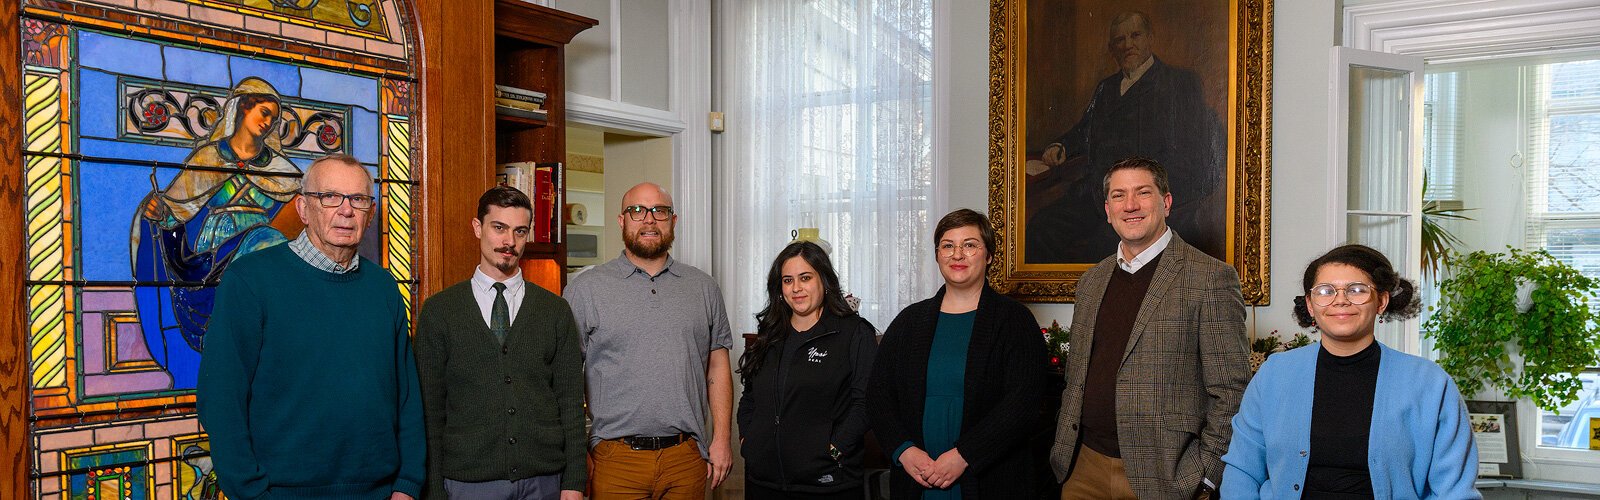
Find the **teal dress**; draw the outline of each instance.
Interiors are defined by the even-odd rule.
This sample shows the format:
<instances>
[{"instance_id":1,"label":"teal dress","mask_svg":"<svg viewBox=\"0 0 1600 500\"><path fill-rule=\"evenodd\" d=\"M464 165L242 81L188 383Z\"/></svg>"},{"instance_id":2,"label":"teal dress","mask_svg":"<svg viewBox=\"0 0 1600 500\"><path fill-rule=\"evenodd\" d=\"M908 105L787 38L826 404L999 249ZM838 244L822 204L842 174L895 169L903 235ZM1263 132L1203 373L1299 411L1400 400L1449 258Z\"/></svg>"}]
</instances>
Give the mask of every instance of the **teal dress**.
<instances>
[{"instance_id":1,"label":"teal dress","mask_svg":"<svg viewBox=\"0 0 1600 500\"><path fill-rule=\"evenodd\" d=\"M927 367L927 379L923 418L923 440L927 454L934 459L953 448L961 430L964 395L966 361L976 315L976 310L964 313L954 314L941 312L937 321ZM925 491L922 498L928 500L961 498L961 487L958 481L946 490L930 489Z\"/></svg>"}]
</instances>

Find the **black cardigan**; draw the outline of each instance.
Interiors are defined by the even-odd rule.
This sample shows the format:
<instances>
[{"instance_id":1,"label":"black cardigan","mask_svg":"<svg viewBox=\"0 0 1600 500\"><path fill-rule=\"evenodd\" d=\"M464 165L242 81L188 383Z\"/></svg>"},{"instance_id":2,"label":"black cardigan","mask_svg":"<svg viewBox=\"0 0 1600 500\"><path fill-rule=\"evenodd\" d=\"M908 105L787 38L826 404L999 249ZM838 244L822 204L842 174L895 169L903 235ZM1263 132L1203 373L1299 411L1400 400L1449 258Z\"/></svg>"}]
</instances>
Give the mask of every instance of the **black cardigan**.
<instances>
[{"instance_id":1,"label":"black cardigan","mask_svg":"<svg viewBox=\"0 0 1600 500\"><path fill-rule=\"evenodd\" d=\"M1033 498L1039 486L1025 441L1038 431L1047 375L1047 348L1034 316L1023 305L985 286L980 298L967 357L961 428L955 446L970 465L958 480L965 499ZM867 404L876 437L889 454L908 441L925 450L922 435L928 361L940 306L946 290L942 287L935 296L907 307L895 318L883 336L868 388ZM891 468L891 499L919 499L923 490L900 466Z\"/></svg>"}]
</instances>

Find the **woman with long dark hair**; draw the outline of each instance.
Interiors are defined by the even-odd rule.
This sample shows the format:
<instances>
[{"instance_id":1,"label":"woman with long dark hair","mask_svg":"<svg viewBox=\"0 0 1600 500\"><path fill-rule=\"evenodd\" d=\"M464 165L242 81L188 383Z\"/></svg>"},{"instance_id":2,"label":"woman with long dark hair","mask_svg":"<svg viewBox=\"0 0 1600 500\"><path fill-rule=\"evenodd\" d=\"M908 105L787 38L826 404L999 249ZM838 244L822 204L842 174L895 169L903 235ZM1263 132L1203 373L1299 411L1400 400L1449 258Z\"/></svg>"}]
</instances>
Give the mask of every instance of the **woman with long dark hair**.
<instances>
[{"instance_id":1,"label":"woman with long dark hair","mask_svg":"<svg viewBox=\"0 0 1600 500\"><path fill-rule=\"evenodd\" d=\"M837 276L826 253L812 242L798 242L788 245L774 261L767 277L767 305L758 315L757 339L739 360L739 372L744 388L739 402L738 419L745 467L747 499L828 498L859 499L862 482L862 441L868 426L865 393L877 347L875 329L846 303Z\"/></svg>"},{"instance_id":2,"label":"woman with long dark hair","mask_svg":"<svg viewBox=\"0 0 1600 500\"><path fill-rule=\"evenodd\" d=\"M1294 314L1299 325L1320 331L1320 342L1271 356L1250 382L1233 422L1233 433L1225 461L1221 498L1481 498L1474 488L1478 458L1462 398L1451 378L1434 362L1391 349L1375 340L1375 322L1413 317L1419 309L1415 284L1397 274L1385 255L1364 245L1343 245L1310 262L1303 277L1305 296L1296 297Z\"/></svg>"}]
</instances>

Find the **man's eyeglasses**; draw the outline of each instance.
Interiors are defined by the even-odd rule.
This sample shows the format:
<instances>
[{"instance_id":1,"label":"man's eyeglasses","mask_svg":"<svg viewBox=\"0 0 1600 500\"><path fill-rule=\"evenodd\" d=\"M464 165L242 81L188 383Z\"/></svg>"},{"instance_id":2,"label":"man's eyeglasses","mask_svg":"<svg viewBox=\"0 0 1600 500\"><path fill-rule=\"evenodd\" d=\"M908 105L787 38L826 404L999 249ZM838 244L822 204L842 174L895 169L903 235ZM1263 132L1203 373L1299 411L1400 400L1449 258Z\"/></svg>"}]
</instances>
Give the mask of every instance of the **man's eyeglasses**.
<instances>
[{"instance_id":1,"label":"man's eyeglasses","mask_svg":"<svg viewBox=\"0 0 1600 500\"><path fill-rule=\"evenodd\" d=\"M374 206L376 198L370 195L362 194L347 194L332 192L304 192L303 195L317 199L322 207L327 208L335 208L341 206L347 198L352 208L360 210L370 209Z\"/></svg>"},{"instance_id":2,"label":"man's eyeglasses","mask_svg":"<svg viewBox=\"0 0 1600 500\"><path fill-rule=\"evenodd\" d=\"M1354 282L1340 288L1330 284L1321 284L1310 289L1308 296L1309 300L1320 307L1324 307L1333 303L1337 295L1342 292L1347 300L1354 305L1361 305L1370 301L1375 294L1372 286L1364 283Z\"/></svg>"},{"instance_id":3,"label":"man's eyeglasses","mask_svg":"<svg viewBox=\"0 0 1600 500\"><path fill-rule=\"evenodd\" d=\"M623 211L633 221L644 221L647 211L653 219L657 221L667 221L673 214L673 207L669 206L660 206L648 207L641 205L631 205L633 206L624 207Z\"/></svg>"},{"instance_id":4,"label":"man's eyeglasses","mask_svg":"<svg viewBox=\"0 0 1600 500\"><path fill-rule=\"evenodd\" d=\"M943 257L953 257L958 248L964 255L970 256L976 255L979 249L985 248L978 243L973 241L967 241L958 246L952 242L943 242L937 246L939 255Z\"/></svg>"}]
</instances>

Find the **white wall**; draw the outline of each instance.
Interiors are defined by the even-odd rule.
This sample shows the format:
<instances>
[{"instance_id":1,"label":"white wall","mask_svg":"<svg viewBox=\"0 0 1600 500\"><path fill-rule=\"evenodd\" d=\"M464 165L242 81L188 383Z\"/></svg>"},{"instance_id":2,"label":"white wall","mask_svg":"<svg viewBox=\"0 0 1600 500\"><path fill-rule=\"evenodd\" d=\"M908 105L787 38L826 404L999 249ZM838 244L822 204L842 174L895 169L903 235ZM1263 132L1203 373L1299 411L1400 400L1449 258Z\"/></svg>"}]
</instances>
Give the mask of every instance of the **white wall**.
<instances>
[{"instance_id":1,"label":"white wall","mask_svg":"<svg viewBox=\"0 0 1600 500\"><path fill-rule=\"evenodd\" d=\"M1306 263L1333 246L1327 239L1330 204L1326 183L1329 158L1329 54L1337 39L1338 11L1334 1L1276 1L1274 14L1272 152L1271 294L1269 306L1252 308L1251 331L1266 333L1278 328L1284 336L1299 330L1291 318L1292 298L1300 293L1300 276ZM936 82L936 92L949 92L952 118L949 137L936 152L951 158L947 198L951 209L965 207L987 212L987 121L975 118L988 116L988 2L939 2L935 8L951 9L952 63L950 82ZM1034 304L1029 306L1042 324L1054 319L1068 324L1072 314L1072 305Z\"/></svg>"},{"instance_id":2,"label":"white wall","mask_svg":"<svg viewBox=\"0 0 1600 500\"><path fill-rule=\"evenodd\" d=\"M602 241L621 242L621 230L616 221L621 212L622 198L631 187L641 182L652 182L670 189L673 184L673 139L628 136L615 134L606 134L604 140L605 174L604 179L605 209L603 213L603 220L606 227ZM607 250L614 252L620 251L620 245ZM673 193L676 203L681 195ZM673 256L683 259L675 251ZM592 217L601 211L596 210Z\"/></svg>"},{"instance_id":3,"label":"white wall","mask_svg":"<svg viewBox=\"0 0 1600 500\"><path fill-rule=\"evenodd\" d=\"M1460 88L1462 95L1462 145L1458 174L1464 207L1475 209L1466 214L1476 220L1452 223L1449 227L1462 241L1464 249L1503 251L1506 245L1521 246L1523 238L1523 212L1521 208L1525 195L1519 152L1521 147L1520 82L1518 69L1508 65L1476 66L1461 71Z\"/></svg>"},{"instance_id":4,"label":"white wall","mask_svg":"<svg viewBox=\"0 0 1600 500\"><path fill-rule=\"evenodd\" d=\"M671 51L671 2L659 0L561 0L556 3L556 8L599 20L599 25L578 34L566 48L568 92L660 110L671 110L671 69L675 60Z\"/></svg>"}]
</instances>

